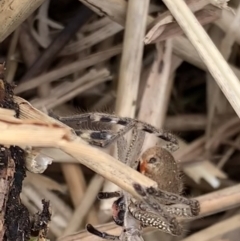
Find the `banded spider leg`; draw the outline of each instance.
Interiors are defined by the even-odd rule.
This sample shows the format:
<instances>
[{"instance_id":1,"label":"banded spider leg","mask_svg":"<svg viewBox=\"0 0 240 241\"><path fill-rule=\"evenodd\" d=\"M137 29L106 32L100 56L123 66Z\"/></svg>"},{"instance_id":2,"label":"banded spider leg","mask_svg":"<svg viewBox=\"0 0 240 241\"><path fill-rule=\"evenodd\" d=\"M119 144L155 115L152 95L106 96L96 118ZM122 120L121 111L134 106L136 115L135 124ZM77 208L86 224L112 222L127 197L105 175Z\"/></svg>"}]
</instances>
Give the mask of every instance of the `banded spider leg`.
<instances>
[{"instance_id":1,"label":"banded spider leg","mask_svg":"<svg viewBox=\"0 0 240 241\"><path fill-rule=\"evenodd\" d=\"M91 144L101 147L105 147L112 143L128 132L133 129L137 129L152 134L161 139L168 142L166 146L169 150L174 151L178 149L178 142L176 137L172 134L168 132L163 130L159 130L153 126L139 120L126 117L119 117L115 115L103 113L86 113L75 115L63 117L59 117L51 112L50 111L50 116L60 121L73 128L77 134ZM116 132L109 130L101 130L97 131L89 130L85 130L80 128L82 123L87 122L87 121L94 122L92 123L99 122L105 124L115 124L123 126L123 128Z\"/></svg>"}]
</instances>

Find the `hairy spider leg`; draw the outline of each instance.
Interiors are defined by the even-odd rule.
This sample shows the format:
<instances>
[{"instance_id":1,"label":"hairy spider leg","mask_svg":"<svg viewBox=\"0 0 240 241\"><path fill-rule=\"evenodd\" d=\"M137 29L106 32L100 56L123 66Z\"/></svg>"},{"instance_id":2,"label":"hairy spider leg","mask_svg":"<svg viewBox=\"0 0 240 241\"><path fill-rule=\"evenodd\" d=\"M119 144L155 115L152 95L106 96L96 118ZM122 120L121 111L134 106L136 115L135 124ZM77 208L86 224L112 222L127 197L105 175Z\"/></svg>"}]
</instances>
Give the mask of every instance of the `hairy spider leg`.
<instances>
[{"instance_id":1,"label":"hairy spider leg","mask_svg":"<svg viewBox=\"0 0 240 241\"><path fill-rule=\"evenodd\" d=\"M109 199L119 197L121 196L121 192L116 191L114 192L99 192L97 196L98 198L98 199L102 200L103 199Z\"/></svg>"},{"instance_id":2,"label":"hairy spider leg","mask_svg":"<svg viewBox=\"0 0 240 241\"><path fill-rule=\"evenodd\" d=\"M190 207L188 206L179 206L179 204L173 204L169 205L161 204L161 207L172 216L175 217L194 217L194 215L193 215ZM152 207L149 207L149 205L140 201L137 201L133 204L143 211L150 212L154 211Z\"/></svg>"},{"instance_id":3,"label":"hairy spider leg","mask_svg":"<svg viewBox=\"0 0 240 241\"><path fill-rule=\"evenodd\" d=\"M70 126L73 124L81 123L89 120L93 122L101 122L105 123L116 124L125 126L114 134L108 131L93 131L89 132L89 138L84 137L89 140L90 144L96 145L101 147L105 147L114 141L121 136L125 134L129 131L134 127L138 129L148 133L153 134L159 138L172 143L167 144L166 147L172 151L178 150L178 142L176 137L172 134L168 132L163 130L159 130L153 126L144 122L134 119L126 117L119 117L111 114L99 113L82 113L84 114L75 115L64 117L56 117L56 115L52 115L53 117L66 124ZM76 133L83 134L84 131L80 129L75 129Z\"/></svg>"},{"instance_id":4,"label":"hairy spider leg","mask_svg":"<svg viewBox=\"0 0 240 241\"><path fill-rule=\"evenodd\" d=\"M93 227L91 224L87 224L86 227L87 231L92 234L97 236L103 239L110 240L120 240L120 236L117 236L109 234L105 232L102 232Z\"/></svg>"},{"instance_id":5,"label":"hairy spider leg","mask_svg":"<svg viewBox=\"0 0 240 241\"><path fill-rule=\"evenodd\" d=\"M193 216L197 216L199 214L200 210L200 204L198 200L194 199L189 199L184 197L177 194L166 192L159 189L153 188L154 187L145 188L140 185L135 183L133 186L135 190L138 194L142 196L146 203L148 203L151 207L157 211L158 207L157 203L161 202L162 201L178 204L184 204L190 207ZM152 201L155 199L155 202Z\"/></svg>"},{"instance_id":6,"label":"hairy spider leg","mask_svg":"<svg viewBox=\"0 0 240 241\"><path fill-rule=\"evenodd\" d=\"M131 203L128 208L133 217L141 222L141 225L146 227L148 226L157 228L162 231L169 233L175 236L180 235L182 232L182 228L174 217L172 217L163 211L158 210L158 212L161 216L153 212L147 212L140 209L135 203Z\"/></svg>"}]
</instances>

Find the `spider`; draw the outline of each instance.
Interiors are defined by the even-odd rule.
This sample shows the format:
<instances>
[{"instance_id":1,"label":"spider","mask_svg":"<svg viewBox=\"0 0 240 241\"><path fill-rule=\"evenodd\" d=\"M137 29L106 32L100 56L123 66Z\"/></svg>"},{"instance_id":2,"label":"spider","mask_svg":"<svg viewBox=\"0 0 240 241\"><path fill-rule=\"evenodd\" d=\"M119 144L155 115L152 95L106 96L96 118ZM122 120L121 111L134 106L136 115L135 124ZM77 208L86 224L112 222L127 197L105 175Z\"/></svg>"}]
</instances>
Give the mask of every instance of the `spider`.
<instances>
[{"instance_id":1,"label":"spider","mask_svg":"<svg viewBox=\"0 0 240 241\"><path fill-rule=\"evenodd\" d=\"M181 179L179 170L176 162L171 153L161 147L157 146L157 147L150 148L143 153L140 159L140 166L139 171L150 178L154 180L158 183L158 190L152 187L146 188L136 183L133 186L137 193L143 197L144 202L133 200L127 208L133 217L139 221L142 227L152 226L173 235L181 235L183 230L179 223L177 222L176 217L192 217L197 216L200 210L199 201L192 199L188 199L184 197L180 196L183 187L183 183ZM126 209L126 205L123 203L121 195L119 192L105 193L101 192L97 197L100 199L115 197L120 197L113 204L113 218L116 224L123 226L124 222L123 221L124 213ZM97 235L96 231L91 225L87 225L87 230L96 235ZM102 237L108 238L105 233ZM181 206L177 205L181 203Z\"/></svg>"},{"instance_id":2,"label":"spider","mask_svg":"<svg viewBox=\"0 0 240 241\"><path fill-rule=\"evenodd\" d=\"M129 198L127 202L124 194L121 192L103 192L99 193L98 198L103 199L108 198L119 197L113 204L113 218L116 224L121 226L125 226L126 218L126 213L130 213L134 219L139 221L141 228L151 226L173 235L181 235L183 230L175 217L190 217L197 216L200 211L200 205L198 201L194 199L189 199L181 196L183 185L180 175L180 171L176 161L170 152L177 150L178 146L177 138L169 132L158 129L144 122L135 119L124 117L124 118L113 115L101 113L86 113L78 115L65 117L51 116L70 126L74 126L75 132L81 137L93 145L105 147L117 140L118 156L119 160L125 163L158 183L158 188L148 187L144 187L136 183L132 184L135 190L142 198L142 201L135 200L134 198ZM123 128L116 132L109 130L85 130L78 128L85 121L123 125ZM139 157L146 132L156 135L159 138L169 142L164 147L156 146L148 149ZM89 223L86 228L91 233L105 239L112 240L119 240L121 236L115 236L98 231ZM132 129L133 133L129 148L126 148L127 143L123 136Z\"/></svg>"}]
</instances>

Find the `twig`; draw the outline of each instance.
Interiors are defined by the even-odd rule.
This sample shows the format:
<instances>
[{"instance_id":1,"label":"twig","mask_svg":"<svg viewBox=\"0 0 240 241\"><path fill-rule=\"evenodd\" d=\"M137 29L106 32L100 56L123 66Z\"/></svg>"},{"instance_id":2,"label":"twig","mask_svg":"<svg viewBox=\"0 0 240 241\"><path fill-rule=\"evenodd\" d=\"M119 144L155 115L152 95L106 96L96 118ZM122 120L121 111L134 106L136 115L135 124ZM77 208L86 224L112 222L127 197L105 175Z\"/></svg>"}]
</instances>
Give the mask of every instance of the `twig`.
<instances>
[{"instance_id":1,"label":"twig","mask_svg":"<svg viewBox=\"0 0 240 241\"><path fill-rule=\"evenodd\" d=\"M239 229L239 226L240 214L238 214L223 221L217 223L213 225L208 228L202 230L182 240L183 241L203 241L218 240L220 241L220 238L224 236L224 234L225 234L235 231Z\"/></svg>"},{"instance_id":2,"label":"twig","mask_svg":"<svg viewBox=\"0 0 240 241\"><path fill-rule=\"evenodd\" d=\"M63 163L61 165L62 171L64 175L72 201L75 208L76 209L80 204L83 199L86 189L86 182L81 168L79 164L75 164ZM89 211L89 215L87 215L87 221L94 224L99 222L98 221L96 210L94 206Z\"/></svg>"},{"instance_id":3,"label":"twig","mask_svg":"<svg viewBox=\"0 0 240 241\"><path fill-rule=\"evenodd\" d=\"M121 116L125 115L133 118L136 106L135 105L137 97L140 76L140 72L144 45L142 41L145 33L147 14L148 14L149 0L142 0L141 3L137 0L130 0L128 3L127 14L126 27L124 37L123 50L120 68L117 97L116 104L116 113Z\"/></svg>"},{"instance_id":4,"label":"twig","mask_svg":"<svg viewBox=\"0 0 240 241\"><path fill-rule=\"evenodd\" d=\"M186 114L181 115L171 115L166 117L166 122L165 120L164 128L170 130L174 131L178 131L182 132L185 131L204 130L207 122L207 119L205 115L191 114ZM218 124L215 122L220 121L219 118L219 116L214 123L214 124Z\"/></svg>"},{"instance_id":5,"label":"twig","mask_svg":"<svg viewBox=\"0 0 240 241\"><path fill-rule=\"evenodd\" d=\"M172 38L178 35L182 35L183 34L183 30L179 27L178 23L174 22L172 23L168 23L160 25L156 32L152 33L149 31L145 38L145 44L156 43L165 40L169 38ZM196 18L202 26L203 26L212 22L220 18L221 14L222 11L218 8L213 6L208 6L200 10L194 14ZM148 37L150 34L153 35L151 38ZM158 34L159 29L160 27L160 31Z\"/></svg>"},{"instance_id":6,"label":"twig","mask_svg":"<svg viewBox=\"0 0 240 241\"><path fill-rule=\"evenodd\" d=\"M237 133L239 130L239 123L240 121L238 117L232 117L234 118L230 119L224 123L221 127L217 129L212 137L208 140L207 139L206 147L205 145L206 150L210 150L210 149L214 150L219 144L222 141L219 139L224 139L228 136L230 136Z\"/></svg>"},{"instance_id":7,"label":"twig","mask_svg":"<svg viewBox=\"0 0 240 241\"><path fill-rule=\"evenodd\" d=\"M110 75L109 71L106 69L102 69L98 71L94 71L94 70L89 72L77 79L69 85L69 82L65 82L52 89L51 93L52 93L50 97L39 99L34 99L34 100L30 102L38 109L43 107L47 109L53 108L71 99L83 92L103 82L112 78Z\"/></svg>"},{"instance_id":8,"label":"twig","mask_svg":"<svg viewBox=\"0 0 240 241\"><path fill-rule=\"evenodd\" d=\"M235 148L234 146L240 147L239 146L240 140L240 136L239 134L233 143L234 145L229 148L225 153L221 159L219 161L217 165L218 168L220 169L224 168L223 167L229 159L234 152L235 152Z\"/></svg>"},{"instance_id":9,"label":"twig","mask_svg":"<svg viewBox=\"0 0 240 241\"><path fill-rule=\"evenodd\" d=\"M231 11L223 10L222 13L222 17L214 23L216 25L225 32L228 32L229 30L229 26L231 26L233 21L234 21L234 16ZM235 36L234 36L236 40L237 43L240 44L240 34L237 30L237 32L235 32Z\"/></svg>"},{"instance_id":10,"label":"twig","mask_svg":"<svg viewBox=\"0 0 240 241\"><path fill-rule=\"evenodd\" d=\"M95 175L92 179L82 200L80 204L75 211L62 235L65 235L70 234L78 230L79 227L82 223L84 218L88 213L93 204L96 199L96 197L102 186L104 179L101 177L97 175Z\"/></svg>"}]
</instances>

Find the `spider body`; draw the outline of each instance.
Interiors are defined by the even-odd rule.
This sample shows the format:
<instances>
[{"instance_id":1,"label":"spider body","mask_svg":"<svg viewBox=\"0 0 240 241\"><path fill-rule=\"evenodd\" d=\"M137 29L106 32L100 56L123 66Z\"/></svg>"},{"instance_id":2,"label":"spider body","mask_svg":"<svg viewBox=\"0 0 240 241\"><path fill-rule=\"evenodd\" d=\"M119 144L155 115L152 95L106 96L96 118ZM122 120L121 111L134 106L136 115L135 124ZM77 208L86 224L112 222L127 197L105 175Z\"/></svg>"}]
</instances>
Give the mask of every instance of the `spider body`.
<instances>
[{"instance_id":1,"label":"spider body","mask_svg":"<svg viewBox=\"0 0 240 241\"><path fill-rule=\"evenodd\" d=\"M183 188L183 182L181 177L181 173L178 165L176 161L170 152L160 146L156 146L148 149L141 155L139 162L139 166L138 170L144 175L157 182L159 188L162 190L173 193L180 194ZM123 196L120 196L117 200L113 202L112 209L112 216L115 223L120 226L123 226L124 222L124 218L125 208L126 208L123 201Z\"/></svg>"},{"instance_id":2,"label":"spider body","mask_svg":"<svg viewBox=\"0 0 240 241\"><path fill-rule=\"evenodd\" d=\"M168 150L175 151L178 147L178 142L176 137L167 131L160 130L144 122L135 119L120 117L113 115L101 113L86 113L68 117L58 117L57 119L70 126L80 127L80 123L88 121L122 125L124 127L118 131L106 130L91 130L75 129L75 132L82 138L91 144L101 147L105 147L117 140L118 152L118 159L135 170L140 162L139 171L156 182L159 188L141 186L137 183L133 183L133 187L137 193L141 196L141 201L136 200L129 194L122 192L103 192L98 195L99 199L111 198L115 197L119 198L112 204L112 212L113 218L117 225L124 226L124 232L131 233L131 227L134 234L135 232L131 223L129 228L126 223L128 214L140 223L140 227L144 227L151 226L173 235L180 235L183 230L176 217L190 217L197 216L200 211L200 205L197 200L184 197L180 195L182 191L183 185L177 163L174 158ZM151 133L168 143L163 147L156 146L147 150L139 157L144 139L146 133ZM110 240L119 240L121 236L116 236L100 232L91 225L87 224L87 231L102 238ZM122 137L132 129L132 139L128 147L126 147L126 140ZM134 227L138 230L139 224Z\"/></svg>"}]
</instances>

